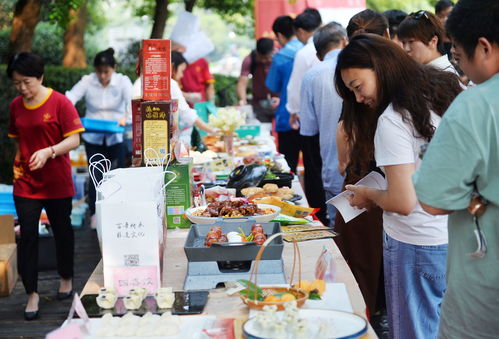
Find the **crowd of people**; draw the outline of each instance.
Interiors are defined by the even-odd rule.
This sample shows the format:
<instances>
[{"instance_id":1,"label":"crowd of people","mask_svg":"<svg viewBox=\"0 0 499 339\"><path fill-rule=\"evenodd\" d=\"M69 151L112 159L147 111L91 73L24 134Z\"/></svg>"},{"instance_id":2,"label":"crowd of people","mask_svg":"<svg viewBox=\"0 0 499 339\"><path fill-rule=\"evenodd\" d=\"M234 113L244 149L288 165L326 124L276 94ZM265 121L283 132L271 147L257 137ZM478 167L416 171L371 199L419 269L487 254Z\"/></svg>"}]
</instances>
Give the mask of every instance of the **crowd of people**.
<instances>
[{"instance_id":1,"label":"crowd of people","mask_svg":"<svg viewBox=\"0 0 499 339\"><path fill-rule=\"evenodd\" d=\"M323 25L319 12L309 8L294 18L283 16L276 18L272 28L280 48L272 57L265 81L268 90L280 96L276 99L275 124L278 137L278 149L287 159L292 170L296 171L300 152L303 157L305 192L310 205L322 209L321 221L329 223L339 235L335 239L358 282L371 315L386 307L390 334L394 338L493 338L498 332L499 302L497 246L499 240L497 227L493 221L499 210L497 162L499 134L499 106L493 92L499 90L499 7L497 2L462 0L455 5L449 0L440 0L435 7L435 13L423 10L408 14L397 9L382 13L366 10L354 15L346 28L335 22ZM344 189L350 191L350 205L369 210L347 224L330 204L325 209L325 202ZM372 170L385 176L387 187L383 190L354 184ZM261 88L262 81L260 76L252 81ZM247 76L247 68L241 76Z\"/></svg>"},{"instance_id":2,"label":"crowd of people","mask_svg":"<svg viewBox=\"0 0 499 339\"><path fill-rule=\"evenodd\" d=\"M318 218L339 233L335 240L356 278L371 316L386 308L390 335L395 338L495 338L499 332L499 255L497 246L499 242L499 149L499 3L495 0L460 0L455 6L450 0L439 0L434 12L423 10L408 14L396 9L381 13L367 9L353 16L346 27L336 22L323 23L319 10L308 8L294 18L287 15L277 17L271 27L276 39L261 38L243 62L237 90L240 105L251 104L256 118L263 122L274 122L279 152L284 155L292 171L296 173L300 152L303 158L305 193L310 206L320 208ZM25 318L31 320L38 317L37 269L38 241L38 221L42 208L46 209L54 234L61 282L58 297L64 300L72 295L74 237L70 222L71 198L74 194L68 152L79 144L79 135L83 129L74 104L84 98L87 117L114 120L124 126L131 117L130 99L140 97L140 79L133 85L129 78L117 72L113 49L108 49L95 55L94 72L84 77L63 95L43 86L44 61L30 52L16 53L9 62L7 74L21 95L11 103L9 136L16 140L17 150L14 165L14 194L21 230L19 265L24 286L28 295ZM180 124L185 131L194 126L209 133L217 132L200 119L193 107L198 102L210 101L214 94L214 81L204 57L189 63L183 56L186 47L175 41L172 47L172 97L179 100ZM88 158L99 152L112 161L114 167L123 167L125 157L122 133L108 135L85 133L83 137ZM327 201L344 190L350 191L350 204L368 211L347 223ZM379 172L387 181L384 190L354 184L371 171ZM95 190L89 185L91 215L95 213ZM252 96L249 100L246 87L252 79Z\"/></svg>"}]
</instances>

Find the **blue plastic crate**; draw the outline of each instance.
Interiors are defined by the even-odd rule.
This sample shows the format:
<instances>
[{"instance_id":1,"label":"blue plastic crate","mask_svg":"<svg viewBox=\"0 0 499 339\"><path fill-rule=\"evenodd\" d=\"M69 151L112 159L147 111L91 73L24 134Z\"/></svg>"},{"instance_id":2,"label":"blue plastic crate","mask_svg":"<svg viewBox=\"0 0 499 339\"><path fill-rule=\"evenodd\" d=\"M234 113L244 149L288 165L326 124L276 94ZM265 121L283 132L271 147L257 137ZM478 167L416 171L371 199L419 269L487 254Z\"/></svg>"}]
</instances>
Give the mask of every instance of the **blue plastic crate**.
<instances>
[{"instance_id":1,"label":"blue plastic crate","mask_svg":"<svg viewBox=\"0 0 499 339\"><path fill-rule=\"evenodd\" d=\"M85 129L85 132L100 133L124 133L126 127L118 125L117 121L112 121L95 119L85 118L81 118L82 123Z\"/></svg>"},{"instance_id":2,"label":"blue plastic crate","mask_svg":"<svg viewBox=\"0 0 499 339\"><path fill-rule=\"evenodd\" d=\"M6 202L13 202L13 192L11 191L4 191L0 192L0 204L2 204Z\"/></svg>"},{"instance_id":3,"label":"blue plastic crate","mask_svg":"<svg viewBox=\"0 0 499 339\"><path fill-rule=\"evenodd\" d=\"M1 206L0 207L0 215L9 214L11 214L15 217L17 217L17 213L15 207L4 207L3 205Z\"/></svg>"},{"instance_id":4,"label":"blue plastic crate","mask_svg":"<svg viewBox=\"0 0 499 339\"><path fill-rule=\"evenodd\" d=\"M8 185L1 185L0 198L0 215L5 214L11 214L15 216L13 217L17 217L17 214L15 206L13 194L12 190L12 186Z\"/></svg>"}]
</instances>

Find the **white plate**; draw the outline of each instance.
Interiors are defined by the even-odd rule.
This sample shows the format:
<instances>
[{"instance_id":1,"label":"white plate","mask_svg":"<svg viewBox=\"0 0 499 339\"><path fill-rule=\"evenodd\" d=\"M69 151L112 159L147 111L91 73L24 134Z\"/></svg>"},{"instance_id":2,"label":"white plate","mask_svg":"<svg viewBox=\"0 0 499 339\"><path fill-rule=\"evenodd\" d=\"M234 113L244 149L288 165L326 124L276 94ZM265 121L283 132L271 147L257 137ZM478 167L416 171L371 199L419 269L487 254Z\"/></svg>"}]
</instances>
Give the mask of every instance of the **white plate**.
<instances>
[{"instance_id":1,"label":"white plate","mask_svg":"<svg viewBox=\"0 0 499 339\"><path fill-rule=\"evenodd\" d=\"M339 311L329 310L299 309L299 318L308 320L309 331L306 337L309 338L314 338L317 334L320 324L324 322L331 325L330 335L329 339L350 339L359 338L367 332L367 321L361 317L355 314ZM255 318L252 318L245 322L243 329L244 334L250 339L266 339L270 338L264 334L262 334L260 329L256 324ZM281 317L284 312L278 312L276 316ZM288 338L293 338L293 335L288 333Z\"/></svg>"},{"instance_id":2,"label":"white plate","mask_svg":"<svg viewBox=\"0 0 499 339\"><path fill-rule=\"evenodd\" d=\"M181 331L179 334L167 337L163 336L156 336L146 337L149 339L183 339L187 338L192 339L204 339L208 337L203 333L203 329L207 329L212 328L216 318L215 316L205 316L191 315L187 317L181 316ZM111 337L102 337L97 335L98 332L102 324L102 318L92 318L89 320L90 324L90 333L82 337L85 339L106 339ZM138 339L143 337L129 336L131 337L116 336L112 339ZM71 323L75 322L79 324L83 325L83 321L80 319L72 319ZM68 323L66 320L61 327Z\"/></svg>"},{"instance_id":3,"label":"white plate","mask_svg":"<svg viewBox=\"0 0 499 339\"><path fill-rule=\"evenodd\" d=\"M223 219L227 221L235 221L240 220L244 218L253 218L257 223L261 223L268 222L276 218L279 214L281 210L280 207L264 204L257 204L258 208L262 209L271 208L274 212L270 214L250 216L248 217L224 217ZM208 217L196 216L192 214L197 211L206 209L207 206L199 206L201 207L189 208L185 213L188 218L192 223L199 224L213 224L217 221L218 217Z\"/></svg>"}]
</instances>

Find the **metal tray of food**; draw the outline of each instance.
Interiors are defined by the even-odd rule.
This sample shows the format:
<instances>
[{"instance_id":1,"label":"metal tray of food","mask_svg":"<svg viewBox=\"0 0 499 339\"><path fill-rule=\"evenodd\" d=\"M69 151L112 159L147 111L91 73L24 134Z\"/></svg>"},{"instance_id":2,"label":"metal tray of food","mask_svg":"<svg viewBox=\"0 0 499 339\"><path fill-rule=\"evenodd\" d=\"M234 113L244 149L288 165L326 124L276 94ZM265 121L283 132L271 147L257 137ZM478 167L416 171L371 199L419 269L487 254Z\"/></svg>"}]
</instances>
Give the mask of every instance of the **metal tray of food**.
<instances>
[{"instance_id":1,"label":"metal tray of food","mask_svg":"<svg viewBox=\"0 0 499 339\"><path fill-rule=\"evenodd\" d=\"M207 302L209 291L178 291L173 293L175 294L175 301L171 309L163 309L159 308L154 297L152 296L148 296L144 299L140 308L135 310L129 310L135 315L143 315L148 312L156 314L161 314L168 311L175 315L185 315L198 314L202 313ZM97 294L88 294L81 297L82 303L89 317L102 317L105 313L110 313L114 316L124 316L128 311L125 306L123 301L123 297L119 297L116 301L114 308L109 310L100 308L97 304L96 300Z\"/></svg>"},{"instance_id":2,"label":"metal tray of food","mask_svg":"<svg viewBox=\"0 0 499 339\"><path fill-rule=\"evenodd\" d=\"M247 235L251 233L251 226L255 224L255 221L250 219L241 222L225 221L220 218L215 224L192 224L184 246L184 250L188 259L190 262L209 261L245 261L254 260L260 248L260 246L253 242L243 243L225 243L215 244L210 247L204 245L206 235L212 227L217 226L221 227L223 233L234 232L239 232L240 227ZM277 260L281 259L284 246L282 236L278 236L268 245L262 256L262 260ZM280 223L276 222L258 223L263 226L263 230L267 237L281 232Z\"/></svg>"}]
</instances>

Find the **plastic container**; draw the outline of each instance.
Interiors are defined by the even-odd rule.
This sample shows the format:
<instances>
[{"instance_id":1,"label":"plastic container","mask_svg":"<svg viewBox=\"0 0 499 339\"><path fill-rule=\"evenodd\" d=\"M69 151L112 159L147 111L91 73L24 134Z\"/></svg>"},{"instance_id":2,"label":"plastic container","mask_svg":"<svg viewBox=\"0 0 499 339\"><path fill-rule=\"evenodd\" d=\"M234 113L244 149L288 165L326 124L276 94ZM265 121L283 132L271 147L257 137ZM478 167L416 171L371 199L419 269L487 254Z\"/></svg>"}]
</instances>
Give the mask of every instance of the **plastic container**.
<instances>
[{"instance_id":1,"label":"plastic container","mask_svg":"<svg viewBox=\"0 0 499 339\"><path fill-rule=\"evenodd\" d=\"M5 214L11 214L15 216L13 217L17 217L17 214L14 201L13 194L13 186L11 185L0 185L0 215Z\"/></svg>"},{"instance_id":2,"label":"plastic container","mask_svg":"<svg viewBox=\"0 0 499 339\"><path fill-rule=\"evenodd\" d=\"M275 184L279 187L292 187L292 182L294 178L294 175L290 173L273 173L279 178L275 179L263 179L259 185L257 186L262 187L266 184Z\"/></svg>"},{"instance_id":3,"label":"plastic container","mask_svg":"<svg viewBox=\"0 0 499 339\"><path fill-rule=\"evenodd\" d=\"M78 214L72 213L70 217L71 219L71 223L72 227L79 228L83 225L83 223L84 215L80 214Z\"/></svg>"},{"instance_id":4,"label":"plastic container","mask_svg":"<svg viewBox=\"0 0 499 339\"><path fill-rule=\"evenodd\" d=\"M248 136L255 137L259 136L260 134L260 126L258 125L244 125L235 130L236 134L237 133L239 138L244 138Z\"/></svg>"},{"instance_id":5,"label":"plastic container","mask_svg":"<svg viewBox=\"0 0 499 339\"><path fill-rule=\"evenodd\" d=\"M88 208L88 204L84 203L81 203L80 205L73 207L71 215L71 223L73 227L78 228L82 227L86 212Z\"/></svg>"},{"instance_id":6,"label":"plastic container","mask_svg":"<svg viewBox=\"0 0 499 339\"><path fill-rule=\"evenodd\" d=\"M75 191L75 195L73 199L79 200L83 198L85 194L85 189L88 178L88 176L87 175L83 175L73 174L73 180Z\"/></svg>"},{"instance_id":7,"label":"plastic container","mask_svg":"<svg viewBox=\"0 0 499 339\"><path fill-rule=\"evenodd\" d=\"M118 125L117 121L108 120L104 120L85 118L81 118L81 121L85 129L85 132L100 133L125 133L125 127Z\"/></svg>"}]
</instances>

